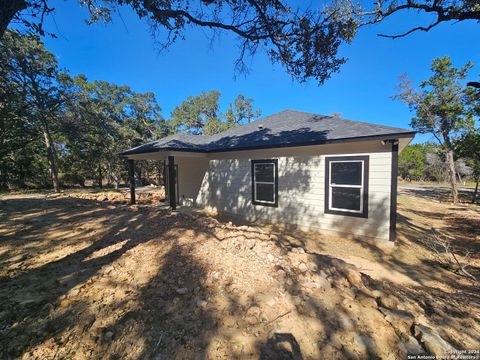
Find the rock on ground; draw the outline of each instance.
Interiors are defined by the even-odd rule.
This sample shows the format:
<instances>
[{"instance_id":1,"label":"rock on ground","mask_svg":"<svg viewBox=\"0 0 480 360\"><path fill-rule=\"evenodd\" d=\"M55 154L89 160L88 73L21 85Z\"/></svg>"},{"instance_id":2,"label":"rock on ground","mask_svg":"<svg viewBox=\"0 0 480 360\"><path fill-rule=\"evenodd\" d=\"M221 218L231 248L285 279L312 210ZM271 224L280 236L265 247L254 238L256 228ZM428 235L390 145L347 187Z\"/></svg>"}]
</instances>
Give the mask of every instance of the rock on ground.
<instances>
[{"instance_id":1,"label":"rock on ground","mask_svg":"<svg viewBox=\"0 0 480 360\"><path fill-rule=\"evenodd\" d=\"M120 358L124 359L155 358L209 358L318 359L322 358L389 359L406 358L407 353L431 352L437 355L454 348L430 328L417 323L412 331L413 322L432 314L425 302L419 303L403 289L399 290L384 282L375 281L344 261L285 243L283 234L258 227L233 225L202 215L177 213L174 217L167 211L140 206L135 209L119 206L107 209L93 199L79 205L78 199L61 198L45 201L6 204L0 231L7 239L0 244L0 255L11 260L1 268L2 284L0 291L0 358ZM475 323L447 313L449 321L458 321L473 334L478 334ZM463 339L466 332L459 332L450 338Z\"/></svg>"}]
</instances>

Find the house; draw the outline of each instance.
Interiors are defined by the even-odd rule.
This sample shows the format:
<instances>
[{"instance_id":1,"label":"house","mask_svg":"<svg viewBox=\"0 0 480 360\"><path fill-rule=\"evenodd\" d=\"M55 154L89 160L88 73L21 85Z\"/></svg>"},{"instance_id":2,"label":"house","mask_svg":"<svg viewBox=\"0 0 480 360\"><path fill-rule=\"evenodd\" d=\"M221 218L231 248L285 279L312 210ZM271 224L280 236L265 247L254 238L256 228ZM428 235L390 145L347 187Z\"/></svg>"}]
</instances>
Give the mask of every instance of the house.
<instances>
[{"instance_id":1,"label":"house","mask_svg":"<svg viewBox=\"0 0 480 360\"><path fill-rule=\"evenodd\" d=\"M207 210L239 217L249 221L295 225L302 229L339 232L345 235L377 241L395 240L396 218L398 153L413 139L415 131L290 110L286 110L212 136L177 134L127 150L121 154L129 159L132 177L134 160L165 160L167 171L167 192L171 208L175 209L177 205L199 207Z\"/></svg>"}]
</instances>

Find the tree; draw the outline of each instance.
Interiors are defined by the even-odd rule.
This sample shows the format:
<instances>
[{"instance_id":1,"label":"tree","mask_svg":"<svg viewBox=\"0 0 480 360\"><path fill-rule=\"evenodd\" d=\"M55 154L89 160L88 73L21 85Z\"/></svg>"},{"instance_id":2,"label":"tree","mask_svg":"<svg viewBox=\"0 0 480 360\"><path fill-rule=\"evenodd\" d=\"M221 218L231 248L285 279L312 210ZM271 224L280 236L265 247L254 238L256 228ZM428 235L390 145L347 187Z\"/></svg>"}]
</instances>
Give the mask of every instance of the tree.
<instances>
[{"instance_id":1,"label":"tree","mask_svg":"<svg viewBox=\"0 0 480 360\"><path fill-rule=\"evenodd\" d=\"M380 0L373 2L373 6L370 7L364 3L354 4L348 0L339 0L334 2L331 8L336 9L349 9L345 16L352 18L358 23L359 27L378 23L400 12L413 12L433 15L431 21L426 25L418 25L398 34L378 34L380 36L394 39L407 36L415 32L422 31L427 32L442 23L449 22L457 22L469 20L480 21L480 0Z\"/></svg>"},{"instance_id":2,"label":"tree","mask_svg":"<svg viewBox=\"0 0 480 360\"><path fill-rule=\"evenodd\" d=\"M426 155L425 148L424 144L415 144L413 145L409 145L400 153L399 158L398 167L399 175L402 179L415 180L422 180L426 166Z\"/></svg>"},{"instance_id":3,"label":"tree","mask_svg":"<svg viewBox=\"0 0 480 360\"><path fill-rule=\"evenodd\" d=\"M7 97L0 100L4 104L8 103L8 98L16 97L21 104L18 108L17 116L27 118L32 130L31 135L37 130L42 134L45 146L54 191L59 191L60 185L58 175L56 148L52 133L58 124L57 111L61 103L60 95L55 84L57 72L57 63L54 55L47 50L36 35L21 36L17 31L7 31L0 43L1 62L0 60L2 79L9 85ZM0 105L4 109L12 105Z\"/></svg>"},{"instance_id":4,"label":"tree","mask_svg":"<svg viewBox=\"0 0 480 360\"><path fill-rule=\"evenodd\" d=\"M22 170L23 164L28 163L24 158L20 163L18 156L21 149L25 147L35 136L35 127L27 119L28 112L24 107L21 98L17 93L18 88L12 77L9 76L10 70L6 65L5 60L5 52L0 55L0 190L8 189L12 182L16 183L20 179L21 175L25 175Z\"/></svg>"},{"instance_id":5,"label":"tree","mask_svg":"<svg viewBox=\"0 0 480 360\"><path fill-rule=\"evenodd\" d=\"M473 169L472 168L468 163L465 158L458 158L455 162L455 168L457 173L458 179L461 182L465 182L467 178L469 178L472 174ZM458 155L458 150L456 152Z\"/></svg>"},{"instance_id":6,"label":"tree","mask_svg":"<svg viewBox=\"0 0 480 360\"><path fill-rule=\"evenodd\" d=\"M63 72L59 78L61 90L66 100L62 108L65 126L62 130L63 138L63 158L64 172L71 182L82 184L94 174L99 186L103 184L105 178L117 186L126 175L125 165L118 155L124 149L136 146L142 143L158 139L166 135L167 129L154 95L150 93L136 93L127 86L120 86L103 81L97 81L89 82L84 74L73 77Z\"/></svg>"},{"instance_id":7,"label":"tree","mask_svg":"<svg viewBox=\"0 0 480 360\"><path fill-rule=\"evenodd\" d=\"M468 163L472 169L472 175L473 179L476 183L475 189L472 198L472 203L475 203L476 201L480 179L480 128L467 133L458 141L457 148L459 155L467 159Z\"/></svg>"},{"instance_id":8,"label":"tree","mask_svg":"<svg viewBox=\"0 0 480 360\"><path fill-rule=\"evenodd\" d=\"M252 120L261 116L261 110L258 109L254 110L253 101L255 100L252 98L246 98L243 94L239 94L234 101L234 105L236 113L236 117L235 122L238 124L245 121L249 124Z\"/></svg>"},{"instance_id":9,"label":"tree","mask_svg":"<svg viewBox=\"0 0 480 360\"><path fill-rule=\"evenodd\" d=\"M223 131L245 122L250 122L261 114L261 109L254 109L252 98L246 98L243 94L238 95L232 104L230 104L226 113L220 113L219 99L221 95L219 91L203 91L199 96L191 96L179 105L175 107L171 115L170 125L174 132L180 131L196 135L202 134L205 135L212 135Z\"/></svg>"},{"instance_id":10,"label":"tree","mask_svg":"<svg viewBox=\"0 0 480 360\"><path fill-rule=\"evenodd\" d=\"M222 115L223 120L225 124L221 127L223 130L234 127L240 124L245 123L249 123L253 120L261 116L261 109L254 109L253 98L246 98L243 94L239 94L235 99L233 103L228 106L227 112Z\"/></svg>"},{"instance_id":11,"label":"tree","mask_svg":"<svg viewBox=\"0 0 480 360\"><path fill-rule=\"evenodd\" d=\"M71 185L76 184L84 185L86 179L95 179L100 187L105 182L118 184L127 176L124 161L118 155L122 150L164 137L168 130L153 93L138 93L126 86L121 86L103 81L89 82L85 75L72 76L65 72L58 72L55 58L35 35L21 35L17 32L8 30L0 43L0 188L33 186L46 187L45 179L49 177L56 192L61 181ZM158 164L146 166L137 163L138 168L158 172Z\"/></svg>"},{"instance_id":12,"label":"tree","mask_svg":"<svg viewBox=\"0 0 480 360\"><path fill-rule=\"evenodd\" d=\"M171 126L178 131L182 131L196 135L201 134L209 135L214 133L216 128L218 128L220 124L219 115L219 105L218 101L221 94L217 91L202 91L200 95L196 96L190 96L183 102L179 105L175 107L171 115Z\"/></svg>"},{"instance_id":13,"label":"tree","mask_svg":"<svg viewBox=\"0 0 480 360\"><path fill-rule=\"evenodd\" d=\"M341 45L352 41L360 27L378 23L400 12L413 11L433 15L432 21L427 25L412 26L409 30L396 34L378 34L382 36L392 38L403 37L418 31L428 31L442 23L472 20L480 21L480 0L378 0L371 7L363 3L353 3L349 0L335 0L328 6L315 9L302 6L292 7L290 2L279 0L225 0L221 1L199 0L168 0L164 1L144 0L79 0L80 4L87 7L90 13L87 23L110 22L119 5L128 6L142 19L147 19L152 28L152 32L156 37L162 48L168 47L179 38L184 39L186 29L193 27L209 29L213 39L221 32L234 34L239 42L240 53L235 65L237 71L244 72L248 70L244 60L246 56L252 56L260 50L264 51L273 63L281 63L289 74L298 81L303 82L313 77L321 85L346 62L346 58L338 56L338 50ZM0 9L0 39L10 23L15 23L30 32L44 35L43 23L45 18L55 10L50 4L53 0L3 0ZM163 30L168 31L166 38L158 39Z\"/></svg>"},{"instance_id":14,"label":"tree","mask_svg":"<svg viewBox=\"0 0 480 360\"><path fill-rule=\"evenodd\" d=\"M412 127L422 133L431 133L442 147L445 156L453 202L458 202L458 194L456 176L454 146L456 140L466 131L472 128L475 122L474 116L478 114L478 101L472 94L473 90L463 86L461 81L465 79L469 69L473 66L470 62L461 68L452 67L452 60L448 57L434 59L431 68L434 75L420 84L420 91L412 88L411 83L407 78L403 78L400 87L401 93L394 97L406 103L415 114L411 122Z\"/></svg>"},{"instance_id":15,"label":"tree","mask_svg":"<svg viewBox=\"0 0 480 360\"><path fill-rule=\"evenodd\" d=\"M446 166L445 158L442 153L436 152L427 152L425 156L425 160L426 166L424 170L424 173L427 179L430 180L439 182L448 181L448 170Z\"/></svg>"},{"instance_id":16,"label":"tree","mask_svg":"<svg viewBox=\"0 0 480 360\"><path fill-rule=\"evenodd\" d=\"M239 42L240 55L235 65L237 70L243 72L247 70L244 60L246 56L252 56L259 50L264 51L272 62L282 64L288 73L297 80L303 82L313 77L320 85L345 62L345 58L336 55L340 44L351 42L357 26L355 19L343 14L348 10L341 7L328 10L328 12L316 11L308 9L304 10L300 7L292 8L287 1L277 0L225 0L221 1L199 0L168 0L164 1L144 0L79 0L80 4L86 6L90 12L89 23L101 21L108 22L119 5L129 6L142 19L146 19L152 28L152 33L158 35L166 29L168 36L164 39L159 39L162 47L167 47L179 38L184 38L187 29L193 27L211 29L213 38L221 31L235 35ZM0 9L0 39L10 22L20 23L23 28L44 35L43 23L45 16L54 11L47 0L3 0Z\"/></svg>"}]
</instances>

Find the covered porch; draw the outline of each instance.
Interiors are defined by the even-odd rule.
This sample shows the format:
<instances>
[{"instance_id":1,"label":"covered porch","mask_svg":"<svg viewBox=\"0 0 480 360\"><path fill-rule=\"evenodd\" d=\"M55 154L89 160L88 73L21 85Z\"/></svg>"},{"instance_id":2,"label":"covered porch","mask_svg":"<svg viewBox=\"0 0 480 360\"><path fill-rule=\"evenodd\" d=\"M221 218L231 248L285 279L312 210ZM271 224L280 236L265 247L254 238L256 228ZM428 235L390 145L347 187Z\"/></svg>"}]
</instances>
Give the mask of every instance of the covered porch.
<instances>
[{"instance_id":1,"label":"covered porch","mask_svg":"<svg viewBox=\"0 0 480 360\"><path fill-rule=\"evenodd\" d=\"M127 160L128 167L130 194L130 204L136 204L135 162L141 160L152 160L164 162L164 181L166 198L166 202L171 210L175 211L180 204L193 205L195 201L195 198L198 193L206 168L208 162L206 153L173 151L158 151L147 153L123 155Z\"/></svg>"}]
</instances>

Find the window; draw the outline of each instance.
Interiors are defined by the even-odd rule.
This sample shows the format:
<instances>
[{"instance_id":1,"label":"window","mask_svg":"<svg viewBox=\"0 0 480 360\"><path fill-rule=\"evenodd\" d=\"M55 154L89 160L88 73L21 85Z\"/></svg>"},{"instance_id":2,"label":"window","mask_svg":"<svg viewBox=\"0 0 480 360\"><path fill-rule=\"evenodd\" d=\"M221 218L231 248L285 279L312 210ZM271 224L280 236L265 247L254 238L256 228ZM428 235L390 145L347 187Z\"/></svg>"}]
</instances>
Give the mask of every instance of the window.
<instances>
[{"instance_id":1,"label":"window","mask_svg":"<svg viewBox=\"0 0 480 360\"><path fill-rule=\"evenodd\" d=\"M253 204L269 206L278 206L278 162L275 158L271 160L252 160L252 194Z\"/></svg>"},{"instance_id":2,"label":"window","mask_svg":"<svg viewBox=\"0 0 480 360\"><path fill-rule=\"evenodd\" d=\"M350 156L348 157L327 157L325 172L326 176L325 183L325 213L362 217L368 218L368 182L369 160L369 156Z\"/></svg>"}]
</instances>

